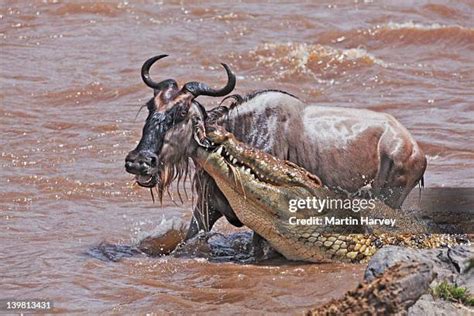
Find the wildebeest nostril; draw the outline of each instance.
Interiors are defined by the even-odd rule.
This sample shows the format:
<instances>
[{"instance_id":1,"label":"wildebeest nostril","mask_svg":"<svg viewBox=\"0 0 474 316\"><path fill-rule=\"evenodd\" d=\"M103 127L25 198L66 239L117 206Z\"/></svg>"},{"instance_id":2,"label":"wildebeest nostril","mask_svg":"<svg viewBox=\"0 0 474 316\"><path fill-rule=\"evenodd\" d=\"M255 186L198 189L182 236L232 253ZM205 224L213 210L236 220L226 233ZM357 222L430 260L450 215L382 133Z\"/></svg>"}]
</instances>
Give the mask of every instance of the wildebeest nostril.
<instances>
[{"instance_id":1,"label":"wildebeest nostril","mask_svg":"<svg viewBox=\"0 0 474 316\"><path fill-rule=\"evenodd\" d=\"M135 174L139 173L139 171L136 164L134 162L130 161L126 161L125 163L125 167L126 171L130 173Z\"/></svg>"},{"instance_id":2,"label":"wildebeest nostril","mask_svg":"<svg viewBox=\"0 0 474 316\"><path fill-rule=\"evenodd\" d=\"M136 174L145 174L149 172L151 168L157 167L157 155L150 151L141 151L139 152L134 152L128 155L125 160L125 167L128 172Z\"/></svg>"},{"instance_id":3,"label":"wildebeest nostril","mask_svg":"<svg viewBox=\"0 0 474 316\"><path fill-rule=\"evenodd\" d=\"M142 151L144 152L139 152L136 158L132 162L139 165L143 166L152 167L156 167L156 163L158 158L155 153L154 153L150 151Z\"/></svg>"},{"instance_id":4,"label":"wildebeest nostril","mask_svg":"<svg viewBox=\"0 0 474 316\"><path fill-rule=\"evenodd\" d=\"M156 166L157 156L153 152L147 151L143 151L145 152L140 152L139 154L136 162L140 163L140 165L146 165L150 167L154 167Z\"/></svg>"},{"instance_id":5,"label":"wildebeest nostril","mask_svg":"<svg viewBox=\"0 0 474 316\"><path fill-rule=\"evenodd\" d=\"M125 159L125 161L126 165L130 165L134 163L137 159L138 158L138 154L135 150L128 153L128 154Z\"/></svg>"}]
</instances>

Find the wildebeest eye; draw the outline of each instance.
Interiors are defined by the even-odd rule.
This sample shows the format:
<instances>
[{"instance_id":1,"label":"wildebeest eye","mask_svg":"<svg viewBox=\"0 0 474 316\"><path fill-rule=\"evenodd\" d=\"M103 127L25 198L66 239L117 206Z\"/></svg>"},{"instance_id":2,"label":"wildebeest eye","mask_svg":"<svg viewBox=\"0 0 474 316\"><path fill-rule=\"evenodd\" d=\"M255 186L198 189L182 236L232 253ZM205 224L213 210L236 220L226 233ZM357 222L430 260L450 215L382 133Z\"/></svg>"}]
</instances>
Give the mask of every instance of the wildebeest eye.
<instances>
[{"instance_id":1,"label":"wildebeest eye","mask_svg":"<svg viewBox=\"0 0 474 316\"><path fill-rule=\"evenodd\" d=\"M182 109L179 113L180 118L182 118L186 117L187 113L188 113L187 109Z\"/></svg>"},{"instance_id":2,"label":"wildebeest eye","mask_svg":"<svg viewBox=\"0 0 474 316\"><path fill-rule=\"evenodd\" d=\"M189 107L185 104L181 104L177 109L176 116L177 114L177 118L181 120L186 118L188 114L189 110Z\"/></svg>"}]
</instances>

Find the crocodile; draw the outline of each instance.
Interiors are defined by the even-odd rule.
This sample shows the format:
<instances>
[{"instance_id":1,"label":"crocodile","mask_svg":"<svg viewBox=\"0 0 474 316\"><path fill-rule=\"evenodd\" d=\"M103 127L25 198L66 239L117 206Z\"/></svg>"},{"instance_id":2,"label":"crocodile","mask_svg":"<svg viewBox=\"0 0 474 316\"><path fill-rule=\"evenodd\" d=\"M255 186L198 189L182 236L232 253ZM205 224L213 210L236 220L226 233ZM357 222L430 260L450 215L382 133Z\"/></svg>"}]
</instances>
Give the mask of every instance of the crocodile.
<instances>
[{"instance_id":1,"label":"crocodile","mask_svg":"<svg viewBox=\"0 0 474 316\"><path fill-rule=\"evenodd\" d=\"M380 248L385 245L399 245L417 248L432 248L455 244L458 240L455 236L440 234L427 234L422 224L398 210L393 209L375 199L371 209L358 212L338 206L315 209L306 205L294 212L289 211L291 201L306 200L311 196L321 200L341 199L348 196L324 186L320 179L303 168L289 161L282 160L237 140L233 134L218 126L197 126L195 132L200 144L192 155L195 164L206 171L214 180L227 199L240 221L268 242L270 246L289 260L305 261L322 263L335 261L350 262L365 262ZM310 220L316 223L329 215L336 218L358 220L362 217L369 216L376 218L394 218L398 224L397 228L383 226L370 228L359 225L345 225L328 227L323 225L294 224Z\"/></svg>"}]
</instances>

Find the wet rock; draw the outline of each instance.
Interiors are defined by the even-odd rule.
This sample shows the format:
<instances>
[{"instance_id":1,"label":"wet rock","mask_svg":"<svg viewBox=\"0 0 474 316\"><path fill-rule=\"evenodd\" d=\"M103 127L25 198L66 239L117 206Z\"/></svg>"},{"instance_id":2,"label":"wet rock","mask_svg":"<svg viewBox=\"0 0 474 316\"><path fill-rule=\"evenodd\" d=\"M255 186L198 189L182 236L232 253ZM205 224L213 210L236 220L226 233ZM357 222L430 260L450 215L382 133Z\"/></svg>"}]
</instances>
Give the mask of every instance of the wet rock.
<instances>
[{"instance_id":1,"label":"wet rock","mask_svg":"<svg viewBox=\"0 0 474 316\"><path fill-rule=\"evenodd\" d=\"M466 287L474 294L474 274L472 270L468 271L470 262L474 256L474 250L472 246L468 245L463 245L452 248L446 248L419 250L393 246L385 247L378 251L370 261L367 267L364 277L366 281L372 281L382 276L385 271L391 267L401 262L414 263L423 263L430 267L436 276L435 280L432 282L431 287L443 281L447 281L460 286ZM474 314L474 309L456 304L439 299L436 299L427 291L408 311L408 315L448 315L468 313ZM417 287L417 283L410 286Z\"/></svg>"},{"instance_id":2,"label":"wet rock","mask_svg":"<svg viewBox=\"0 0 474 316\"><path fill-rule=\"evenodd\" d=\"M412 316L425 315L441 316L460 315L474 315L474 310L466 306L460 304L456 304L439 299L434 299L431 294L424 294L408 311L408 315Z\"/></svg>"},{"instance_id":3,"label":"wet rock","mask_svg":"<svg viewBox=\"0 0 474 316\"><path fill-rule=\"evenodd\" d=\"M213 262L232 262L247 263L254 262L255 260L252 254L252 232L239 232L228 235L224 235L219 233L201 233L181 244L179 246L171 255L178 257L193 257L204 258Z\"/></svg>"},{"instance_id":4,"label":"wet rock","mask_svg":"<svg viewBox=\"0 0 474 316\"><path fill-rule=\"evenodd\" d=\"M424 250L393 246L388 246L383 248L376 253L369 262L364 277L367 280L371 280L380 275L389 267L399 262L425 262L432 265L435 273L437 274L437 279L441 279L453 282L462 281L463 278L460 278L466 271L471 257L474 257L474 251L472 246L463 245L452 248L422 249Z\"/></svg>"},{"instance_id":5,"label":"wet rock","mask_svg":"<svg viewBox=\"0 0 474 316\"><path fill-rule=\"evenodd\" d=\"M212 250L210 245L208 241L210 235L205 233L200 233L191 239L184 242L174 249L171 255L175 257L188 258L194 258L196 257L201 258L205 258L207 259L212 256Z\"/></svg>"},{"instance_id":6,"label":"wet rock","mask_svg":"<svg viewBox=\"0 0 474 316\"><path fill-rule=\"evenodd\" d=\"M255 232L253 232L252 239L252 254L256 262L262 262L274 259L283 258L283 256L279 253L263 238Z\"/></svg>"},{"instance_id":7,"label":"wet rock","mask_svg":"<svg viewBox=\"0 0 474 316\"><path fill-rule=\"evenodd\" d=\"M362 283L354 290L347 293L342 299L333 300L322 306L307 312L306 315L383 315L404 314L408 308L414 304L428 289L430 284L435 277L431 265L427 263L405 263L401 262L386 269L384 273L373 279Z\"/></svg>"},{"instance_id":8,"label":"wet rock","mask_svg":"<svg viewBox=\"0 0 474 316\"><path fill-rule=\"evenodd\" d=\"M135 256L140 254L140 251L136 247L128 245L116 244L105 242L101 242L100 244L89 249L86 253L87 255L100 260L105 261L110 261L117 262L124 258Z\"/></svg>"},{"instance_id":9,"label":"wet rock","mask_svg":"<svg viewBox=\"0 0 474 316\"><path fill-rule=\"evenodd\" d=\"M170 230L165 233L158 235L160 236L155 235L146 237L142 240L140 242L137 247L143 252L150 256L160 256L169 254L183 241L185 237L185 233L180 230Z\"/></svg>"},{"instance_id":10,"label":"wet rock","mask_svg":"<svg viewBox=\"0 0 474 316\"><path fill-rule=\"evenodd\" d=\"M150 233L146 235L140 236L137 245L138 249L148 255L153 256L169 255L179 244L183 242L186 234L187 228L186 222L179 218L173 218L169 220L163 219L161 223Z\"/></svg>"}]
</instances>

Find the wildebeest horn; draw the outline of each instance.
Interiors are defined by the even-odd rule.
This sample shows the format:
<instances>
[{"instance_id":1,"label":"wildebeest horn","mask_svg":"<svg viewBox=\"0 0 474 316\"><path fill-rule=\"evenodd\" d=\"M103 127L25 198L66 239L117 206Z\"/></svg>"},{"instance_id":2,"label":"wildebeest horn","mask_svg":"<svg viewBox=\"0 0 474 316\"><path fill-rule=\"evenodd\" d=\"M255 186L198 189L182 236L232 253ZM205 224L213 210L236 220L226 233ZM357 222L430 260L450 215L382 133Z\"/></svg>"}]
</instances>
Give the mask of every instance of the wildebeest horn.
<instances>
[{"instance_id":1,"label":"wildebeest horn","mask_svg":"<svg viewBox=\"0 0 474 316\"><path fill-rule=\"evenodd\" d=\"M153 81L150 76L149 72L152 65L157 61L163 58L169 56L165 54L162 55L158 55L150 58L143 64L141 71L141 75L142 79L147 86L154 89L158 91L170 86L174 86L177 87L177 84L175 80L171 79L164 80L158 83Z\"/></svg>"},{"instance_id":2,"label":"wildebeest horn","mask_svg":"<svg viewBox=\"0 0 474 316\"><path fill-rule=\"evenodd\" d=\"M225 64L222 64L226 71L228 79L226 86L221 89L212 89L207 85L203 83L197 82L189 82L184 85L183 90L190 92L194 97L200 96L200 95L217 97L226 95L231 92L234 88L236 83L236 79L235 75L231 72L230 68Z\"/></svg>"}]
</instances>

